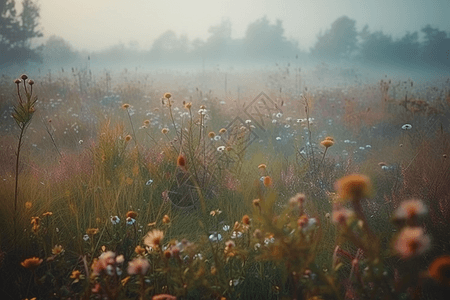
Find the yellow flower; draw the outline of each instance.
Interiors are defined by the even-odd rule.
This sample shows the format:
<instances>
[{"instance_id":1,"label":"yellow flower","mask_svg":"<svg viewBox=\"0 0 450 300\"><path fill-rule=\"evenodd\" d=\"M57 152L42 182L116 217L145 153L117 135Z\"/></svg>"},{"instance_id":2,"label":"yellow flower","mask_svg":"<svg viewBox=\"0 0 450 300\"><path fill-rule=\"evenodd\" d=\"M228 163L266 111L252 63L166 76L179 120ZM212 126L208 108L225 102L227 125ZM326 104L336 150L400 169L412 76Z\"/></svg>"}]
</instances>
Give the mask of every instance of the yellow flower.
<instances>
[{"instance_id":1,"label":"yellow flower","mask_svg":"<svg viewBox=\"0 0 450 300\"><path fill-rule=\"evenodd\" d=\"M162 220L163 223L165 224L169 224L170 222L171 221L169 216L168 215L164 215L163 219Z\"/></svg>"},{"instance_id":2,"label":"yellow flower","mask_svg":"<svg viewBox=\"0 0 450 300\"><path fill-rule=\"evenodd\" d=\"M130 135L128 135L125 137L125 141L128 142L132 139L132 136Z\"/></svg>"},{"instance_id":3,"label":"yellow flower","mask_svg":"<svg viewBox=\"0 0 450 300\"><path fill-rule=\"evenodd\" d=\"M47 212L43 213L43 215L44 217L48 216L52 216L53 213L51 212Z\"/></svg>"},{"instance_id":4,"label":"yellow flower","mask_svg":"<svg viewBox=\"0 0 450 300\"><path fill-rule=\"evenodd\" d=\"M123 110L124 109L127 109L131 106L127 103L126 103L122 105Z\"/></svg>"},{"instance_id":5,"label":"yellow flower","mask_svg":"<svg viewBox=\"0 0 450 300\"><path fill-rule=\"evenodd\" d=\"M63 247L60 245L55 245L53 249L52 248L52 253L53 255L57 255L63 253L64 251Z\"/></svg>"},{"instance_id":6,"label":"yellow flower","mask_svg":"<svg viewBox=\"0 0 450 300\"><path fill-rule=\"evenodd\" d=\"M164 128L160 131L164 134L166 134L170 131L169 130L168 128Z\"/></svg>"},{"instance_id":7,"label":"yellow flower","mask_svg":"<svg viewBox=\"0 0 450 300\"><path fill-rule=\"evenodd\" d=\"M258 164L258 169L265 170L266 169L266 165L264 164L260 164L259 166Z\"/></svg>"}]
</instances>

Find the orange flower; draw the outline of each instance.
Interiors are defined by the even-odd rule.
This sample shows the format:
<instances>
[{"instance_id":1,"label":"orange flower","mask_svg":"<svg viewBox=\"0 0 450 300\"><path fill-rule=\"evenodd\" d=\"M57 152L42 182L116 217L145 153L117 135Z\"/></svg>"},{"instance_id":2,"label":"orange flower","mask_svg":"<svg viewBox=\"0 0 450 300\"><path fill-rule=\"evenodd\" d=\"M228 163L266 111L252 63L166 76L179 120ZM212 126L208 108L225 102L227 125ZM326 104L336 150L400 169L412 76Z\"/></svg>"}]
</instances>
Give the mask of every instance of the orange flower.
<instances>
[{"instance_id":1,"label":"orange flower","mask_svg":"<svg viewBox=\"0 0 450 300\"><path fill-rule=\"evenodd\" d=\"M172 97L171 93L168 92L164 94L164 98L169 99Z\"/></svg>"},{"instance_id":2,"label":"orange flower","mask_svg":"<svg viewBox=\"0 0 450 300\"><path fill-rule=\"evenodd\" d=\"M244 215L242 219L242 223L246 225L249 225L250 223L250 219L248 215Z\"/></svg>"},{"instance_id":3,"label":"orange flower","mask_svg":"<svg viewBox=\"0 0 450 300\"><path fill-rule=\"evenodd\" d=\"M259 166L258 164L258 169L265 170L266 169L266 165L264 164L260 164Z\"/></svg>"},{"instance_id":4,"label":"orange flower","mask_svg":"<svg viewBox=\"0 0 450 300\"><path fill-rule=\"evenodd\" d=\"M26 268L32 270L36 269L43 261L43 260L36 257L32 257L32 258L25 259L22 263L21 261L21 265Z\"/></svg>"},{"instance_id":5,"label":"orange flower","mask_svg":"<svg viewBox=\"0 0 450 300\"><path fill-rule=\"evenodd\" d=\"M132 139L132 136L130 135L128 135L125 137L125 141L128 142Z\"/></svg>"},{"instance_id":6,"label":"orange flower","mask_svg":"<svg viewBox=\"0 0 450 300\"><path fill-rule=\"evenodd\" d=\"M133 211L128 211L126 215L126 218L131 218L136 219L137 215L137 212Z\"/></svg>"},{"instance_id":7,"label":"orange flower","mask_svg":"<svg viewBox=\"0 0 450 300\"><path fill-rule=\"evenodd\" d=\"M93 236L94 235L98 233L99 231L99 229L97 228L90 228L86 230L87 235Z\"/></svg>"},{"instance_id":8,"label":"orange flower","mask_svg":"<svg viewBox=\"0 0 450 300\"><path fill-rule=\"evenodd\" d=\"M184 169L186 166L186 160L184 156L180 154L178 157L177 161L177 165L181 168Z\"/></svg>"},{"instance_id":9,"label":"orange flower","mask_svg":"<svg viewBox=\"0 0 450 300\"><path fill-rule=\"evenodd\" d=\"M32 206L32 202L27 202L26 201L25 206L26 209L30 209Z\"/></svg>"},{"instance_id":10,"label":"orange flower","mask_svg":"<svg viewBox=\"0 0 450 300\"><path fill-rule=\"evenodd\" d=\"M215 133L211 131L211 132L208 133L208 137L212 139L215 137Z\"/></svg>"},{"instance_id":11,"label":"orange flower","mask_svg":"<svg viewBox=\"0 0 450 300\"><path fill-rule=\"evenodd\" d=\"M327 140L329 140L334 142L334 138L330 136L328 136L324 139Z\"/></svg>"},{"instance_id":12,"label":"orange flower","mask_svg":"<svg viewBox=\"0 0 450 300\"><path fill-rule=\"evenodd\" d=\"M160 295L156 295L152 297L152 300L176 300L176 297L168 294L158 294Z\"/></svg>"},{"instance_id":13,"label":"orange flower","mask_svg":"<svg viewBox=\"0 0 450 300\"><path fill-rule=\"evenodd\" d=\"M123 110L124 109L127 109L131 106L127 103L126 103L122 105Z\"/></svg>"},{"instance_id":14,"label":"orange flower","mask_svg":"<svg viewBox=\"0 0 450 300\"><path fill-rule=\"evenodd\" d=\"M52 216L53 213L51 212L47 212L43 213L43 215L44 217L48 216Z\"/></svg>"},{"instance_id":15,"label":"orange flower","mask_svg":"<svg viewBox=\"0 0 450 300\"><path fill-rule=\"evenodd\" d=\"M446 255L445 256L441 256L435 259L430 265L428 269L429 274L431 278L432 278L441 284L446 286L450 286L450 256Z\"/></svg>"},{"instance_id":16,"label":"orange flower","mask_svg":"<svg viewBox=\"0 0 450 300\"><path fill-rule=\"evenodd\" d=\"M139 245L137 247L136 245L135 252L136 254L140 255L144 255L146 250L144 249L146 248L144 248Z\"/></svg>"},{"instance_id":17,"label":"orange flower","mask_svg":"<svg viewBox=\"0 0 450 300\"><path fill-rule=\"evenodd\" d=\"M169 216L168 215L164 215L163 219L162 220L163 223L165 224L169 224L170 222L171 221Z\"/></svg>"},{"instance_id":18,"label":"orange flower","mask_svg":"<svg viewBox=\"0 0 450 300\"><path fill-rule=\"evenodd\" d=\"M332 140L326 139L322 141L321 140L321 145L327 148L328 148L334 145L334 142Z\"/></svg>"},{"instance_id":19,"label":"orange flower","mask_svg":"<svg viewBox=\"0 0 450 300\"><path fill-rule=\"evenodd\" d=\"M272 180L270 176L265 176L263 182L264 186L267 187L271 186L272 184Z\"/></svg>"},{"instance_id":20,"label":"orange flower","mask_svg":"<svg viewBox=\"0 0 450 300\"><path fill-rule=\"evenodd\" d=\"M370 179L366 176L358 174L353 174L341 178L335 183L335 187L339 196L341 200L347 200L358 201L363 198L370 197L372 191L372 187Z\"/></svg>"}]
</instances>

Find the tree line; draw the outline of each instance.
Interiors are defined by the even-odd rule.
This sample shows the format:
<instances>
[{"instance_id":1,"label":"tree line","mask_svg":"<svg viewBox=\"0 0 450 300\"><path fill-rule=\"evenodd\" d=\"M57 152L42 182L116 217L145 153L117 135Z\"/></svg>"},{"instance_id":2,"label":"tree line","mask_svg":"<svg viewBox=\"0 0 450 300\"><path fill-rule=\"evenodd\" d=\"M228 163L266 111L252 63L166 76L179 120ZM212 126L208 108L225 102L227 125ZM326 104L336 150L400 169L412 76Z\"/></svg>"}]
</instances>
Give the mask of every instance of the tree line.
<instances>
[{"instance_id":1,"label":"tree line","mask_svg":"<svg viewBox=\"0 0 450 300\"><path fill-rule=\"evenodd\" d=\"M209 28L207 40L197 39L192 41L185 35L178 35L173 31L169 30L160 35L153 43L152 48L138 51L136 45L119 44L108 49L91 53L84 53L74 50L68 42L57 36L50 36L43 45L33 47L31 41L44 35L39 28L39 8L33 0L23 0L21 14L17 13L14 0L0 0L0 66L22 64L29 62L43 63L47 65L60 66L69 65L78 62L89 55L95 61L106 64L114 64L114 62L129 63L141 61L153 63L179 63L205 60L217 62L245 62L249 63L273 61L285 58L301 57L318 61L333 62L359 61L368 64L385 65L400 65L411 67L449 68L450 64L450 36L447 32L427 25L418 32L406 32L402 37L395 39L381 31L371 31L367 25L360 32L356 28L356 21L343 15L332 23L329 29L317 36L317 41L308 53L300 50L298 42L285 37L282 21L278 20L272 23L265 16L249 24L243 38L237 39L231 37L231 22L227 19Z\"/></svg>"}]
</instances>

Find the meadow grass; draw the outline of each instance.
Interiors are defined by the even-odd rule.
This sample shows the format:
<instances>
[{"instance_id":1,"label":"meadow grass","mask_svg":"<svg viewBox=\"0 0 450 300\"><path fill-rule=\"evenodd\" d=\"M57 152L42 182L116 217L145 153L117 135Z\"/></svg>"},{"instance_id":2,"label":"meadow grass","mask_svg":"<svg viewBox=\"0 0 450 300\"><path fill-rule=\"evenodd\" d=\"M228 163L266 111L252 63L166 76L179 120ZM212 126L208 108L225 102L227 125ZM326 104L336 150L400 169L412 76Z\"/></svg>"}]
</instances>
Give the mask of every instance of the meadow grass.
<instances>
[{"instance_id":1,"label":"meadow grass","mask_svg":"<svg viewBox=\"0 0 450 300\"><path fill-rule=\"evenodd\" d=\"M449 117L450 94L448 85L435 83L413 85L412 81L397 84L385 78L379 82L338 87L304 86L299 96L297 83L280 73L235 76L240 85L239 94L222 93L220 83L210 83L211 89L203 90L206 78L202 75L132 74L125 71L115 76L72 71L72 75L36 79L33 92L19 89L32 87L3 76L0 84L2 125L0 198L4 200L0 214L1 289L5 299L175 299L314 299L436 299L448 291L449 246L448 220L450 216ZM276 109L249 117L243 111L262 90L269 96ZM22 107L27 103L27 109L11 118L11 106ZM409 93L397 92L403 84ZM26 102L18 95L29 95ZM303 85L310 78L304 74ZM37 103L32 95L39 95Z\"/></svg>"}]
</instances>

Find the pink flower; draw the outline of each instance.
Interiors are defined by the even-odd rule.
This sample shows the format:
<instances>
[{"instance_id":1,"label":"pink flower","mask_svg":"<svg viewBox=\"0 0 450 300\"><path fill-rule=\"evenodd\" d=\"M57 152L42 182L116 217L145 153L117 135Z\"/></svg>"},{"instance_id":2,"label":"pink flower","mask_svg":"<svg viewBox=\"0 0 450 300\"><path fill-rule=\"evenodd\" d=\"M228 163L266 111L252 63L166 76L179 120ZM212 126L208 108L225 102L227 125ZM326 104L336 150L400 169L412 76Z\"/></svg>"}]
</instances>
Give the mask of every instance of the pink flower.
<instances>
[{"instance_id":1,"label":"pink flower","mask_svg":"<svg viewBox=\"0 0 450 300\"><path fill-rule=\"evenodd\" d=\"M136 258L133 261L129 262L127 271L129 275L145 275L147 272L150 266L148 260L140 257Z\"/></svg>"},{"instance_id":2,"label":"pink flower","mask_svg":"<svg viewBox=\"0 0 450 300\"><path fill-rule=\"evenodd\" d=\"M353 211L349 209L342 207L340 207L332 211L332 219L333 223L341 225L345 225L346 224L348 219L353 216Z\"/></svg>"},{"instance_id":3,"label":"pink flower","mask_svg":"<svg viewBox=\"0 0 450 300\"><path fill-rule=\"evenodd\" d=\"M398 236L396 241L394 247L397 253L403 258L409 258L423 253L430 248L430 240L429 236L425 235L423 229L419 227L405 227Z\"/></svg>"},{"instance_id":4,"label":"pink flower","mask_svg":"<svg viewBox=\"0 0 450 300\"><path fill-rule=\"evenodd\" d=\"M176 297L168 294L158 294L160 295L156 295L152 297L152 300L176 300Z\"/></svg>"},{"instance_id":5,"label":"pink flower","mask_svg":"<svg viewBox=\"0 0 450 300\"><path fill-rule=\"evenodd\" d=\"M400 206L399 206L395 212L395 217L399 219L411 219L421 215L423 215L427 213L427 209L423 202L421 200L415 199L410 199L412 200L403 201Z\"/></svg>"}]
</instances>

